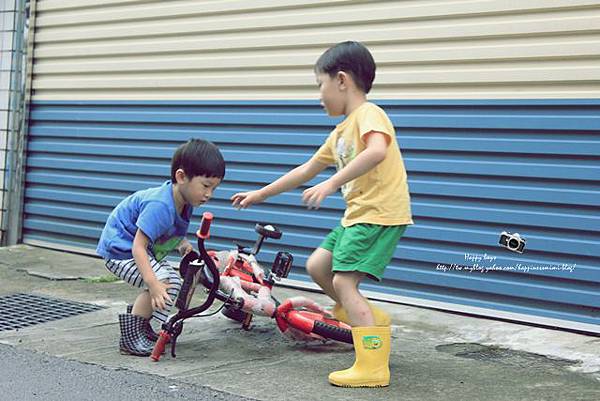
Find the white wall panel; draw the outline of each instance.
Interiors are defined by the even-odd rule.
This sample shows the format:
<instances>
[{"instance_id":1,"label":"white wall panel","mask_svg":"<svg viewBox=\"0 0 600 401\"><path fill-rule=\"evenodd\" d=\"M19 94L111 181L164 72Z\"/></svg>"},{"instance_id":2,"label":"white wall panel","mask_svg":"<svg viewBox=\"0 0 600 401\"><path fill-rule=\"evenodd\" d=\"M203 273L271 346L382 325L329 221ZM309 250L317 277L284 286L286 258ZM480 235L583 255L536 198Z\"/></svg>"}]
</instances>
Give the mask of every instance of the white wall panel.
<instances>
[{"instance_id":1,"label":"white wall panel","mask_svg":"<svg viewBox=\"0 0 600 401\"><path fill-rule=\"evenodd\" d=\"M599 98L600 91L600 1L560 0L502 1L498 0L444 1L211 1L73 1L50 0L39 2L36 21L34 76L34 100L121 99L315 99L317 95L312 68L314 61L330 45L343 40L361 40L371 49L378 64L378 75L372 93L373 98L387 99L452 98Z\"/></svg>"}]
</instances>

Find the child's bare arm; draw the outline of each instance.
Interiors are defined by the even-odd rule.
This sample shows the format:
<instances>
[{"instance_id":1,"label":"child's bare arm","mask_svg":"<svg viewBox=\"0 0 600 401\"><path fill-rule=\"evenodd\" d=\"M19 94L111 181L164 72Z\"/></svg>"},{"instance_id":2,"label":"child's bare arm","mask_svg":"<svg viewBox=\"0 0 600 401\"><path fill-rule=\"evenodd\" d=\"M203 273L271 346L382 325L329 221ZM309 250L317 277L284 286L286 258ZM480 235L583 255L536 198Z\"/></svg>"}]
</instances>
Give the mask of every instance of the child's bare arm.
<instances>
[{"instance_id":1,"label":"child's bare arm","mask_svg":"<svg viewBox=\"0 0 600 401\"><path fill-rule=\"evenodd\" d=\"M165 309L166 305L165 301L170 299L167 290L170 286L169 284L163 283L158 280L151 266L147 251L149 239L142 231L138 229L134 238L132 252L137 267L141 275L149 290L153 309Z\"/></svg>"},{"instance_id":2,"label":"child's bare arm","mask_svg":"<svg viewBox=\"0 0 600 401\"><path fill-rule=\"evenodd\" d=\"M307 181L315 177L320 172L328 166L313 159L293 169L272 183L256 191L237 193L231 197L232 205L238 208L246 208L254 204L259 203L270 197L297 187Z\"/></svg>"},{"instance_id":3,"label":"child's bare arm","mask_svg":"<svg viewBox=\"0 0 600 401\"><path fill-rule=\"evenodd\" d=\"M340 187L346 183L366 173L372 169L382 161L383 161L386 155L388 143L386 134L378 132L372 132L365 135L366 149L358 154L352 161L330 178L308 189L303 192L303 202L310 208L318 208L323 200L328 196L332 194Z\"/></svg>"}]
</instances>

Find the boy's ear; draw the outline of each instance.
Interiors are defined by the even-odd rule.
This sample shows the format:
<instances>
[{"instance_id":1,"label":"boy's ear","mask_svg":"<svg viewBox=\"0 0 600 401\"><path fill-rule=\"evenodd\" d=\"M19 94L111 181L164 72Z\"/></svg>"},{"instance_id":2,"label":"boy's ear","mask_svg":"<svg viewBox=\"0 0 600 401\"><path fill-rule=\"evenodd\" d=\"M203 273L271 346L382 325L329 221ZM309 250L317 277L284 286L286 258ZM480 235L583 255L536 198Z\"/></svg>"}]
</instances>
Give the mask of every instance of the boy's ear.
<instances>
[{"instance_id":1,"label":"boy's ear","mask_svg":"<svg viewBox=\"0 0 600 401\"><path fill-rule=\"evenodd\" d=\"M180 184L184 182L186 177L185 171L182 169L180 168L176 170L175 175L176 180L178 184Z\"/></svg>"},{"instance_id":2,"label":"boy's ear","mask_svg":"<svg viewBox=\"0 0 600 401\"><path fill-rule=\"evenodd\" d=\"M347 89L348 85L349 76L346 72L342 71L339 71L336 76L336 78L338 85L341 90Z\"/></svg>"}]
</instances>

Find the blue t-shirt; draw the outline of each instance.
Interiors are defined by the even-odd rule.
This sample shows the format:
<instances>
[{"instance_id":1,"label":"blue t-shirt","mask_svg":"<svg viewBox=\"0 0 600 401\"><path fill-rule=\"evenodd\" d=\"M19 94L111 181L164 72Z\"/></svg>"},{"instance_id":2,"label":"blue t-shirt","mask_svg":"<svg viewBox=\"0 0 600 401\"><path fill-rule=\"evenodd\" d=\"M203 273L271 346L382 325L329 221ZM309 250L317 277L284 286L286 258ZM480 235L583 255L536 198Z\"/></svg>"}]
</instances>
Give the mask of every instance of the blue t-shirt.
<instances>
[{"instance_id":1,"label":"blue t-shirt","mask_svg":"<svg viewBox=\"0 0 600 401\"><path fill-rule=\"evenodd\" d=\"M121 260L133 258L132 251L133 241L138 228L150 239L148 252L158 260L162 259L172 250L176 248L187 233L193 209L190 205L185 205L182 215L178 215L173 197L173 186L171 181L166 181L162 186L138 191L121 201L111 213L101 235L96 252L105 259L114 259Z\"/></svg>"}]
</instances>

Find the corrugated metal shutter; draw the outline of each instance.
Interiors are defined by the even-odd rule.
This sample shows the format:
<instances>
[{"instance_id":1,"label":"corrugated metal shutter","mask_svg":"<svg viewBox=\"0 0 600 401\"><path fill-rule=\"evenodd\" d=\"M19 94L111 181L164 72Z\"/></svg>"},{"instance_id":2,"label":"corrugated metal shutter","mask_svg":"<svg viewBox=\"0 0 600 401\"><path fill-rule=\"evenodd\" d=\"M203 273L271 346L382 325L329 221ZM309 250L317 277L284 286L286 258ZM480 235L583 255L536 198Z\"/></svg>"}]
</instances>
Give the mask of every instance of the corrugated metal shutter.
<instances>
[{"instance_id":1,"label":"corrugated metal shutter","mask_svg":"<svg viewBox=\"0 0 600 401\"><path fill-rule=\"evenodd\" d=\"M300 206L300 190L281 195L254 209L237 213L229 207L228 197L236 191L259 187L308 159L335 123L320 110L311 66L322 51L335 42L351 39L363 41L372 50L379 68L371 98L381 100L396 124L410 179L416 225L410 228L397 250L382 286L365 286L399 301L466 310L516 319L535 319L514 314L544 317L540 322L600 332L599 263L600 126L598 118L600 91L600 3L585 0L364 2L350 1L151 1L49 0L37 4L32 121L29 147L24 229L25 242L92 250L108 212L127 193L162 182L168 175L168 162L175 145L195 135L215 141L223 150L228 164L228 175L210 208L218 217L212 245L225 248L234 239L253 241L253 221L264 220L283 226L284 239L267 247L264 257L269 260L277 244L287 248L297 256L293 279L306 280L302 266L309 252L339 219L344 202L338 197L330 198L320 212L309 212ZM496 246L502 230L521 232L528 240L526 254L516 255ZM464 255L493 255L499 270L483 273L464 269L475 264Z\"/></svg>"},{"instance_id":2,"label":"corrugated metal shutter","mask_svg":"<svg viewBox=\"0 0 600 401\"><path fill-rule=\"evenodd\" d=\"M207 99L316 99L317 93L312 68L316 59L330 44L349 39L362 41L371 49L378 64L378 75L371 95L377 99L504 98L600 98L600 71L597 67L600 54L600 4L597 0L459 1L317 1L170 1L83 1L49 0L38 3L33 93L36 99L72 100L77 99Z\"/></svg>"},{"instance_id":3,"label":"corrugated metal shutter","mask_svg":"<svg viewBox=\"0 0 600 401\"><path fill-rule=\"evenodd\" d=\"M410 180L416 225L408 229L381 286L367 288L402 297L414 297L581 322L589 330L599 323L600 291L600 157L600 101L493 101L383 102L396 125ZM340 218L344 205L339 195L326 200L321 211L308 211L301 206L301 189L269 199L267 203L245 211L234 211L227 200L236 191L253 189L272 181L294 166L306 161L326 136L332 123L314 102L236 102L121 103L118 109L112 102L36 102L33 107L27 178L24 240L30 243L50 242L56 247L93 247L109 210L125 195L137 189L159 184L169 173L169 159L176 144L196 135L219 144L228 163L227 177L208 208L217 216L212 246L229 247L233 239L252 242L254 221L267 221L281 226L285 234L282 241L269 243L263 257L271 260L276 244L297 255L292 279L305 279L303 267L306 257ZM522 256L497 247L502 230L522 233L529 242ZM477 263L466 259L467 254L494 256L498 271L467 271ZM463 270L440 271L437 265L464 266ZM492 267L492 263L482 262L478 265Z\"/></svg>"}]
</instances>

